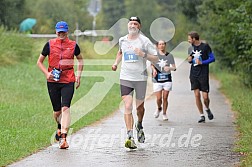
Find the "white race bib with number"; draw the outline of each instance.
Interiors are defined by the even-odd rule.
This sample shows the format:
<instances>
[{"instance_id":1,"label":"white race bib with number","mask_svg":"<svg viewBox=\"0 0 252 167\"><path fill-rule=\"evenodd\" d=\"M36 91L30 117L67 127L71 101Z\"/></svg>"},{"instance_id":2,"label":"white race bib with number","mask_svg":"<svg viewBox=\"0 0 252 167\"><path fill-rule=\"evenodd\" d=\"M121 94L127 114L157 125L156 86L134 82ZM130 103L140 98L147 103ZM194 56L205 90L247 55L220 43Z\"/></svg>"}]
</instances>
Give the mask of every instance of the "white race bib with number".
<instances>
[{"instance_id":1,"label":"white race bib with number","mask_svg":"<svg viewBox=\"0 0 252 167\"><path fill-rule=\"evenodd\" d=\"M124 58L124 62L137 62L138 60L138 56L134 53L130 52L132 53L126 52L125 52L123 56Z\"/></svg>"},{"instance_id":2,"label":"white race bib with number","mask_svg":"<svg viewBox=\"0 0 252 167\"><path fill-rule=\"evenodd\" d=\"M166 73L158 73L158 81L164 81L168 80L168 74Z\"/></svg>"}]
</instances>

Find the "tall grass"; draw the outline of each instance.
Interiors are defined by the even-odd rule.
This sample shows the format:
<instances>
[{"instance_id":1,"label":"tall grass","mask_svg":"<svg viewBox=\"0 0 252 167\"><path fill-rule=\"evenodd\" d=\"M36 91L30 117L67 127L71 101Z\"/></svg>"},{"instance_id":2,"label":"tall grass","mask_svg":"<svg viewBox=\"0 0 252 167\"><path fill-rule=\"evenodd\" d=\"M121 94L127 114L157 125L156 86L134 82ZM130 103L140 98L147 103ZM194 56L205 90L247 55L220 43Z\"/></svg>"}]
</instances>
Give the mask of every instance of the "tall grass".
<instances>
[{"instance_id":1,"label":"tall grass","mask_svg":"<svg viewBox=\"0 0 252 167\"><path fill-rule=\"evenodd\" d=\"M32 40L28 38L24 38L24 35L22 34L17 33L14 31L6 31L4 27L2 26L0 26L0 44L1 42L0 49L0 66L8 65L11 64L15 64L21 61L22 62L24 62L28 60L32 55L32 49L33 45L32 44Z\"/></svg>"},{"instance_id":2,"label":"tall grass","mask_svg":"<svg viewBox=\"0 0 252 167\"><path fill-rule=\"evenodd\" d=\"M252 95L252 89L244 86L242 80L239 75L236 75L229 71L221 68L220 66L216 65L215 65L213 69L212 69L215 76L220 80L221 84L221 91L230 99L232 106L232 108L235 112L237 116L236 121L237 127L239 131L239 134L235 150L245 156L242 158L241 165L244 166L252 166L252 141L251 143L252 135L252 101L251 103Z\"/></svg>"}]
</instances>

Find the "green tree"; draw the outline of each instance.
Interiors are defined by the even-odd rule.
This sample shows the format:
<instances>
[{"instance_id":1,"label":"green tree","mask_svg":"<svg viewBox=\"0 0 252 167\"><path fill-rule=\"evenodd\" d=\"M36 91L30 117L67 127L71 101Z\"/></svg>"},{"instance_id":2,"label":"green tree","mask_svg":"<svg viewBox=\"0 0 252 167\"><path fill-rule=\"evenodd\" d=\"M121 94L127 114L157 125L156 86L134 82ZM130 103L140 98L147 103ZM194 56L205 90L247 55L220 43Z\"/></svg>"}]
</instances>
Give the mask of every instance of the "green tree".
<instances>
[{"instance_id":1,"label":"green tree","mask_svg":"<svg viewBox=\"0 0 252 167\"><path fill-rule=\"evenodd\" d=\"M36 33L55 33L54 27L56 23L57 22L63 20L69 23L69 30L71 33L74 32L77 23L79 24L79 28L83 31L86 29L91 29L92 27L92 18L88 13L87 8L88 2L84 0L76 0L72 1L64 0L53 0L55 1L47 0L39 0L35 1L31 0L26 0L26 9L25 17L32 17L37 19L37 23L34 29Z\"/></svg>"},{"instance_id":2,"label":"green tree","mask_svg":"<svg viewBox=\"0 0 252 167\"><path fill-rule=\"evenodd\" d=\"M22 20L22 13L24 12L25 0L1 0L0 3L0 25L3 25L9 29L18 29L19 25Z\"/></svg>"},{"instance_id":3,"label":"green tree","mask_svg":"<svg viewBox=\"0 0 252 167\"><path fill-rule=\"evenodd\" d=\"M126 18L128 18L131 16L136 16L140 17L142 26L141 31L147 36L151 38L150 33L150 29L149 29L151 24L158 16L159 11L158 9L158 5L157 1L153 1L137 0L128 0L130 1L125 1L126 11Z\"/></svg>"},{"instance_id":4,"label":"green tree","mask_svg":"<svg viewBox=\"0 0 252 167\"><path fill-rule=\"evenodd\" d=\"M232 23L233 27L234 27L233 32L237 38L237 57L236 66L235 66L244 79L244 83L249 86L252 86L252 75L250 75L252 71L252 56L251 58L252 52L252 36L251 32L252 28L252 17L251 19L252 13L252 1L247 0L243 1L239 6L239 7L234 10L230 10L231 19L235 21Z\"/></svg>"},{"instance_id":5,"label":"green tree","mask_svg":"<svg viewBox=\"0 0 252 167\"><path fill-rule=\"evenodd\" d=\"M227 67L233 68L236 58L235 60L235 55L237 43L237 38L233 32L234 24L233 26L231 18L229 15L229 10L234 9L237 7L235 0L231 0L227 4L225 0L220 0L216 1L212 0L207 0L203 2L202 6L199 7L200 12L201 10L201 15L199 15L199 21L201 24L201 30L203 34L207 37L208 42L212 43L216 55L222 64L223 65ZM206 21L207 19L207 23L206 25Z\"/></svg>"},{"instance_id":6,"label":"green tree","mask_svg":"<svg viewBox=\"0 0 252 167\"><path fill-rule=\"evenodd\" d=\"M106 28L109 28L115 24L115 22L124 17L125 17L125 7L124 0L105 0L107 1L103 1L103 16L103 21L104 25L102 25Z\"/></svg>"},{"instance_id":7,"label":"green tree","mask_svg":"<svg viewBox=\"0 0 252 167\"><path fill-rule=\"evenodd\" d=\"M202 14L199 17L199 21L201 25L202 30L207 38L211 42L215 52L217 59L224 68L228 68L233 71L239 74L242 78L245 84L251 86L252 76L250 75L251 71L252 61L251 57L252 39L251 33L252 27L252 22L251 13L252 2L248 0L238 1L234 0L230 0L228 3L224 0L205 0L199 8Z\"/></svg>"},{"instance_id":8,"label":"green tree","mask_svg":"<svg viewBox=\"0 0 252 167\"><path fill-rule=\"evenodd\" d=\"M203 0L195 0L191 1L187 0L178 0L177 3L178 8L179 8L186 17L191 21L195 23L197 22L198 18L198 13L199 11L197 10L198 6L200 6L202 4Z\"/></svg>"},{"instance_id":9,"label":"green tree","mask_svg":"<svg viewBox=\"0 0 252 167\"><path fill-rule=\"evenodd\" d=\"M187 32L193 30L197 30L197 28L193 22L192 22L190 17L189 17L182 12L185 12L186 11L185 7L182 1L182 0L177 1L171 0L157 0L158 4L158 16L161 17L165 17L171 20L173 23L175 27L175 34L173 38L169 41L168 46L168 47L172 48L169 50L171 50L175 47L181 42L187 40ZM194 1L190 3L193 3L194 5L195 1ZM190 1L186 2L189 3Z\"/></svg>"}]
</instances>

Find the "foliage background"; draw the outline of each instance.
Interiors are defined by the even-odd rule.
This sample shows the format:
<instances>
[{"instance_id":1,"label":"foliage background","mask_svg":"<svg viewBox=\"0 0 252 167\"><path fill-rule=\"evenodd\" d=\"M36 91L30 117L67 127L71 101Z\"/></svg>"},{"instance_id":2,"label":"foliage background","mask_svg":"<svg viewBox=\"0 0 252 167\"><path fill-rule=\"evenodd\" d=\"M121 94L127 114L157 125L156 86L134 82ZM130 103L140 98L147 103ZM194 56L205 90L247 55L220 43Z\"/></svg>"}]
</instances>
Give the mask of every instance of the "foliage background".
<instances>
[{"instance_id":1,"label":"foliage background","mask_svg":"<svg viewBox=\"0 0 252 167\"><path fill-rule=\"evenodd\" d=\"M214 72L221 74L225 71L227 77L220 76L227 84L232 86L232 88L227 87L227 91L237 87L242 88L246 91L233 101L234 109L239 112L237 122L240 129L240 142L238 151L243 152L248 158L244 160L245 164L252 165L251 126L251 106L249 109L247 99L252 99L244 95L251 91L252 83L252 0L192 0L156 0L152 1L140 0L103 0L101 10L96 17L96 30L107 30L119 19L137 15L142 19L142 32L150 38L149 29L150 24L158 17L164 17L168 18L174 23L176 30L174 38L168 42L168 51L171 51L179 42L187 40L187 32L194 30L199 32L200 38L206 40L210 45L215 54L217 65ZM12 114L10 118L15 116L14 111L21 109L17 100L15 105L10 105L13 97L27 99L30 106L34 101L29 97L23 96L28 94L23 92L23 90L30 91L24 87L21 92L19 86L27 86L27 83L22 81L22 77L30 78L29 74L36 76L38 71L31 73L29 72L38 69L34 67L37 56L45 41L39 41L39 44L33 40L26 37L19 32L19 25L23 19L30 17L37 19L37 23L33 28L32 33L42 34L45 33L55 33L54 27L56 22L63 20L69 22L70 33L73 33L77 25L81 31L90 30L92 29L93 16L89 15L87 8L89 4L89 0L20 0L0 0L0 61L1 75L7 74L12 82L5 83L4 80L0 80L0 88L2 97L0 99L0 116L1 124L8 123L3 116L9 110L13 110ZM91 38L86 36L81 39L88 43L80 44L81 48L89 58L94 58L94 53L89 49L92 48ZM6 160L5 163L22 156L19 152L18 155L5 155ZM10 72L14 69L18 72L23 71L24 76L17 76ZM232 98L239 93L235 92L229 96ZM35 145L31 150L35 150L39 147ZM0 155L3 155L3 149L0 149ZM25 104L22 109L25 111L27 108ZM29 86L31 92L37 93ZM13 93L21 93L21 97ZM31 68L26 69L26 65ZM18 77L15 82L15 77ZM29 152L24 153L29 155ZM34 107L37 107L35 103ZM8 137L6 135L1 136ZM16 152L16 150L11 151Z\"/></svg>"},{"instance_id":2,"label":"foliage background","mask_svg":"<svg viewBox=\"0 0 252 167\"><path fill-rule=\"evenodd\" d=\"M214 51L218 62L222 64L222 68L226 68L240 76L243 83L249 87L252 85L252 75L247 75L252 72L252 33L252 0L229 0L228 3L224 0L196 0L192 1L188 0L157 0L153 1L137 0L103 0L101 10L96 17L96 29L108 29L118 20L122 18L127 18L136 15L140 17L142 21L142 32L147 36L151 38L149 31L150 24L158 17L165 17L170 19L176 25L176 32L174 38L169 43L169 50L172 50L178 43L187 39L187 32L193 30L199 31L201 38L207 40L211 45ZM77 24L81 31L92 29L93 16L89 15L87 8L89 4L89 0L74 0L70 1L66 0L39 0L35 1L31 0L0 0L0 24L10 30L18 30L20 22L27 17L37 18L37 23L33 29L33 33L54 33L54 27L56 22L60 20L64 20L68 22L70 27L70 32L75 31ZM85 38L90 40L90 36Z\"/></svg>"}]
</instances>

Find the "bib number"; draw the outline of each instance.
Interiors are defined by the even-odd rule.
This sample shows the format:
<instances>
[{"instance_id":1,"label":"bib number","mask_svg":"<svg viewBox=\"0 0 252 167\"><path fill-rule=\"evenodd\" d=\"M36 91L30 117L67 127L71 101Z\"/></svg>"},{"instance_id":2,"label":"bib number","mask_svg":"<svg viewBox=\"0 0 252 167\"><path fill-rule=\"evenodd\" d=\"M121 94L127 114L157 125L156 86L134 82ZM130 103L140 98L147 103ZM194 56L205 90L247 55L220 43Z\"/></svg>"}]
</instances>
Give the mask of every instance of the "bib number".
<instances>
[{"instance_id":1,"label":"bib number","mask_svg":"<svg viewBox=\"0 0 252 167\"><path fill-rule=\"evenodd\" d=\"M60 80L61 70L55 68L54 67L52 71L53 79L53 80L58 81Z\"/></svg>"},{"instance_id":2,"label":"bib number","mask_svg":"<svg viewBox=\"0 0 252 167\"><path fill-rule=\"evenodd\" d=\"M166 73L158 73L158 81L164 81L168 80L168 74Z\"/></svg>"},{"instance_id":3,"label":"bib number","mask_svg":"<svg viewBox=\"0 0 252 167\"><path fill-rule=\"evenodd\" d=\"M137 62L138 60L138 56L134 53L124 53L124 61L127 62Z\"/></svg>"}]
</instances>

